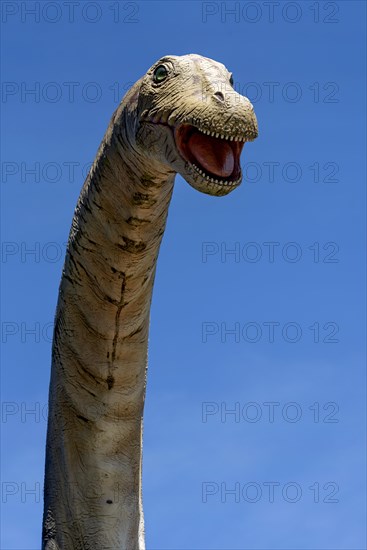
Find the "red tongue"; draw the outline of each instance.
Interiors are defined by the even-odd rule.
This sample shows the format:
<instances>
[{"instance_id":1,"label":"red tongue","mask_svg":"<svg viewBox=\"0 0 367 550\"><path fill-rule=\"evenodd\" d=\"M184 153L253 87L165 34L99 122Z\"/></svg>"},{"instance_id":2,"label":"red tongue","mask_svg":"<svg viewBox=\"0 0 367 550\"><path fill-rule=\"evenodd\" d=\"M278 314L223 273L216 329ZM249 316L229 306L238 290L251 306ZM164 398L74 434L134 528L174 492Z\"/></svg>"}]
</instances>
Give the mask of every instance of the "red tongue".
<instances>
[{"instance_id":1,"label":"red tongue","mask_svg":"<svg viewBox=\"0 0 367 550\"><path fill-rule=\"evenodd\" d=\"M187 145L191 153L202 167L209 172L224 178L230 176L234 169L234 156L231 146L226 141L222 140L195 132L189 138Z\"/></svg>"}]
</instances>

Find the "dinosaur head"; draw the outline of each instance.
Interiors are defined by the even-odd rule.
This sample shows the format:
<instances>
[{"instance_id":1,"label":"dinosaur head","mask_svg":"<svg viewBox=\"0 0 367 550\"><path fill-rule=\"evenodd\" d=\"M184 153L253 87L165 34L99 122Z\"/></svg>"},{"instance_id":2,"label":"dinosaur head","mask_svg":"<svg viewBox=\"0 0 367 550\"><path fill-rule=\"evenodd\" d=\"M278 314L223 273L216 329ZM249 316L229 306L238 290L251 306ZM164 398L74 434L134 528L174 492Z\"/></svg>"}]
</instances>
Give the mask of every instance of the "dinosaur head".
<instances>
[{"instance_id":1,"label":"dinosaur head","mask_svg":"<svg viewBox=\"0 0 367 550\"><path fill-rule=\"evenodd\" d=\"M140 81L134 95L136 102L136 123L134 130L136 146L153 161L158 161L179 174L191 185L199 191L212 195L226 195L240 184L242 179L240 156L245 142L254 140L258 136L257 122L252 105L249 100L234 90L232 76L223 64L198 55L191 54L182 56L165 56L155 63Z\"/></svg>"}]
</instances>

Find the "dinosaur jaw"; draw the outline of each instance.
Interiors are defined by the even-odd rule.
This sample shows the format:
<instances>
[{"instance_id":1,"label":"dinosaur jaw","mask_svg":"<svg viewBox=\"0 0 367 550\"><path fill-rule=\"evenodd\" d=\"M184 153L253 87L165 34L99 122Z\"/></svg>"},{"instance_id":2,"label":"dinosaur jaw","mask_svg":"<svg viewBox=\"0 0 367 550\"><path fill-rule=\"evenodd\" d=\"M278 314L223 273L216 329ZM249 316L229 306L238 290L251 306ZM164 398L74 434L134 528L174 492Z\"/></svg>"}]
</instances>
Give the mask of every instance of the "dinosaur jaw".
<instances>
[{"instance_id":1,"label":"dinosaur jaw","mask_svg":"<svg viewBox=\"0 0 367 550\"><path fill-rule=\"evenodd\" d=\"M180 155L200 178L211 186L224 186L230 190L239 185L242 179L240 163L240 156L246 139L242 137L236 137L216 134L207 130L202 130L190 124L180 124L174 128L174 136L176 147Z\"/></svg>"}]
</instances>

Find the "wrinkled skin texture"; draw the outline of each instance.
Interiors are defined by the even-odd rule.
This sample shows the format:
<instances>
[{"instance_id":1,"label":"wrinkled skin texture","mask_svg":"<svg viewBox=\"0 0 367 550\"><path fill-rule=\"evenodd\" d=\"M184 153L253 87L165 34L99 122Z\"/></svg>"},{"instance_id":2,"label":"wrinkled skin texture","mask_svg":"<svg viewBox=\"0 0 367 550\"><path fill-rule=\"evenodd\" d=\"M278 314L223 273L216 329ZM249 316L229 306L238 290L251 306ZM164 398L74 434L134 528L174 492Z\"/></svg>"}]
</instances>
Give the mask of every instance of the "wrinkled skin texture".
<instances>
[{"instance_id":1,"label":"wrinkled skin texture","mask_svg":"<svg viewBox=\"0 0 367 550\"><path fill-rule=\"evenodd\" d=\"M81 192L72 223L59 293L53 342L46 457L43 550L97 550L106 549L143 550L145 546L141 490L142 446L142 422L146 383L149 313L157 259L176 173L201 192L218 196L227 194L240 184L239 156L244 142L257 137L257 125L252 106L248 100L235 92L229 83L230 74L222 64L196 55L168 56L158 61L127 93L113 116ZM163 82L154 82L156 68L163 64L167 75ZM208 132L219 134L218 138L206 136Z\"/></svg>"}]
</instances>

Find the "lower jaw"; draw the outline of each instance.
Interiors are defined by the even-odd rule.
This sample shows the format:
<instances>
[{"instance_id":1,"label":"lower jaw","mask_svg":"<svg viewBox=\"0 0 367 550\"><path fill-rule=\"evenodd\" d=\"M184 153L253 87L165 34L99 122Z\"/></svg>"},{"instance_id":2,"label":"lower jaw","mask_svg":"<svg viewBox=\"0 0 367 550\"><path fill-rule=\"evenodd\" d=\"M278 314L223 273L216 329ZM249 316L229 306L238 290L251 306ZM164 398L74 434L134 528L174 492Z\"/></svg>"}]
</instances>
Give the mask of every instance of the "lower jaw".
<instances>
[{"instance_id":1,"label":"lower jaw","mask_svg":"<svg viewBox=\"0 0 367 550\"><path fill-rule=\"evenodd\" d=\"M242 178L242 173L240 169L234 178L228 179L221 178L220 176L214 174L210 174L206 172L198 166L196 164L188 162L188 165L194 173L199 175L203 182L208 184L212 184L225 187L234 187L238 186L241 182Z\"/></svg>"}]
</instances>

